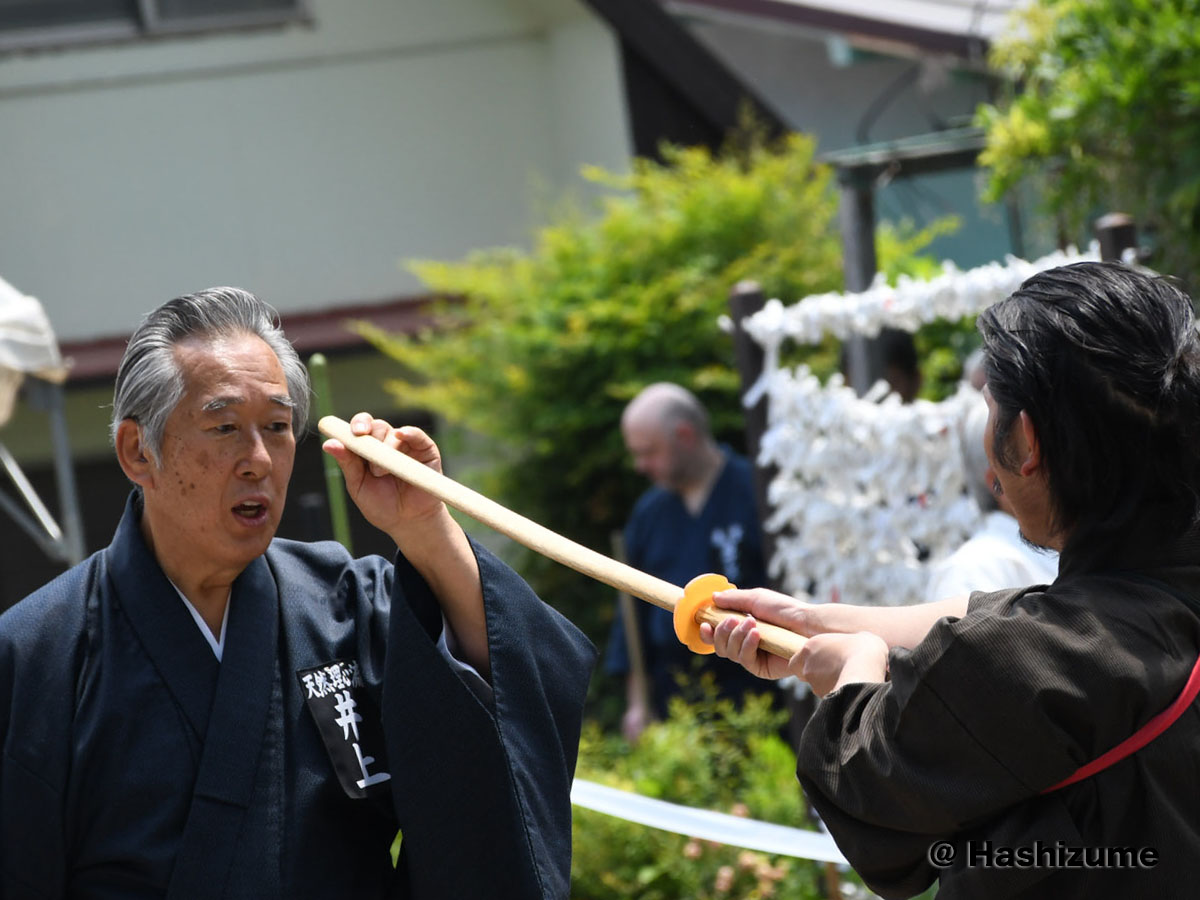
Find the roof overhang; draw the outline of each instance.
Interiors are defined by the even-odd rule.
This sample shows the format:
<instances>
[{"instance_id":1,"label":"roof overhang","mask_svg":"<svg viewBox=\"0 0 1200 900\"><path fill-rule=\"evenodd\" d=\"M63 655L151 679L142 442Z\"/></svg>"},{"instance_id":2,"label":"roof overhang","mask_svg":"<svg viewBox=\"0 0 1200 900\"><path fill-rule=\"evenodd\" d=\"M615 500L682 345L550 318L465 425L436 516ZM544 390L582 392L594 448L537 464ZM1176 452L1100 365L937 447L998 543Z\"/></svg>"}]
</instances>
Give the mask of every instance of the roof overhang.
<instances>
[{"instance_id":1,"label":"roof overhang","mask_svg":"<svg viewBox=\"0 0 1200 900\"><path fill-rule=\"evenodd\" d=\"M281 316L281 325L290 342L302 356L315 352L349 351L368 347L367 341L349 326L350 321L364 321L392 333L413 334L430 323L431 296L413 296L372 303L359 303L315 311L299 312ZM68 380L70 385L114 379L130 335L118 335L83 341L67 341L60 344L62 354L70 366Z\"/></svg>"},{"instance_id":2,"label":"roof overhang","mask_svg":"<svg viewBox=\"0 0 1200 900\"><path fill-rule=\"evenodd\" d=\"M1027 0L992 0L984 5L972 0L771 0L667 0L666 4L674 13L756 20L774 26L784 25L822 33L834 33L851 39L865 48L901 54L938 53L959 57L966 63L981 63L991 41L1008 27L1013 10L1026 4Z\"/></svg>"},{"instance_id":3,"label":"roof overhang","mask_svg":"<svg viewBox=\"0 0 1200 900\"><path fill-rule=\"evenodd\" d=\"M883 174L889 177L909 177L973 167L986 142L984 131L973 126L951 129L884 142L853 147L827 153L820 157L820 161L833 166L842 180L855 180L873 181Z\"/></svg>"}]
</instances>

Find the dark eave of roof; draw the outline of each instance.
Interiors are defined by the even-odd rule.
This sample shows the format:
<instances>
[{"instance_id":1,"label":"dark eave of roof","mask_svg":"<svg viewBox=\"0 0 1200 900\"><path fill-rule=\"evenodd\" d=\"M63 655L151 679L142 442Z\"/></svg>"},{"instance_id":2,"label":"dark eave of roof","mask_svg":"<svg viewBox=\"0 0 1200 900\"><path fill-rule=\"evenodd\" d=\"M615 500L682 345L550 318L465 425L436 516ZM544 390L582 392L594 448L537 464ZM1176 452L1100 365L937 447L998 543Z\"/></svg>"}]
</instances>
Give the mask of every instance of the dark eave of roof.
<instances>
[{"instance_id":1,"label":"dark eave of roof","mask_svg":"<svg viewBox=\"0 0 1200 900\"><path fill-rule=\"evenodd\" d=\"M764 125L772 136L782 135L790 129L781 117L746 84L690 33L685 26L654 0L583 0L595 13L613 28L626 51L636 54L641 61L650 67L696 111L704 116L713 127L723 134L737 125L743 109L748 105L760 125Z\"/></svg>"},{"instance_id":2,"label":"dark eave of roof","mask_svg":"<svg viewBox=\"0 0 1200 900\"><path fill-rule=\"evenodd\" d=\"M316 352L334 352L361 349L367 346L367 341L347 326L350 320L367 321L389 332L413 334L430 323L429 306L432 298L425 296L395 298L377 303L359 303L322 310L293 313L280 317L283 330L301 356ZM74 385L113 379L130 335L120 335L82 341L65 341L60 344L62 355L69 360L70 370L67 382Z\"/></svg>"}]
</instances>

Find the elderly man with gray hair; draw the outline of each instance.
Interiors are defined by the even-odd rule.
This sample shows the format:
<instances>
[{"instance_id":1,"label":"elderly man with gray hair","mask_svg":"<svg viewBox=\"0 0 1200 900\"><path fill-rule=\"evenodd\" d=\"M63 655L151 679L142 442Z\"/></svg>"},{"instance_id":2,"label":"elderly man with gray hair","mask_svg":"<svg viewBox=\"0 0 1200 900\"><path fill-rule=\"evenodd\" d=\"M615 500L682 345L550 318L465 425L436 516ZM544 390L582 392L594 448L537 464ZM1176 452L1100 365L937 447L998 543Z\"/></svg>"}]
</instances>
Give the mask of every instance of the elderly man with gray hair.
<instances>
[{"instance_id":1,"label":"elderly man with gray hair","mask_svg":"<svg viewBox=\"0 0 1200 900\"><path fill-rule=\"evenodd\" d=\"M266 304L239 288L217 288L173 299L150 314L132 336L118 371L111 424L117 459L134 488L111 544L0 615L0 898L23 898L438 898L447 897L564 898L569 894L571 781L593 649L572 625L540 602L516 574L467 538L440 501L368 464L334 440L323 445L342 467L348 492L366 519L396 542L396 559L352 558L338 543L297 543L275 538L309 401L307 372ZM426 433L359 413L350 426L439 470L439 449ZM398 861L391 851L402 830Z\"/></svg>"},{"instance_id":2,"label":"elderly man with gray hair","mask_svg":"<svg viewBox=\"0 0 1200 900\"><path fill-rule=\"evenodd\" d=\"M981 394L963 417L959 437L964 474L968 490L983 515L982 526L950 556L933 566L925 595L927 603L969 594L973 591L993 591L1007 588L1052 583L1057 575L1057 553L1032 546L1023 539L1008 499L995 489L996 477L985 452L984 439L988 416L987 405Z\"/></svg>"},{"instance_id":3,"label":"elderly man with gray hair","mask_svg":"<svg viewBox=\"0 0 1200 900\"><path fill-rule=\"evenodd\" d=\"M753 471L750 462L713 438L708 412L692 392L677 384L661 382L644 387L622 412L621 432L635 469L653 483L639 498L624 531L624 546L629 564L673 584L681 585L706 572L721 573L738 586L755 587L768 583L754 498ZM622 733L631 741L637 740L651 718L667 715L669 699L681 691L680 678L710 674L719 692L738 701L748 692L763 691L763 685L739 666L711 656L696 657L676 639L670 613L646 604L635 611L649 683L646 697L633 674L634 661L627 647L626 624L620 615L615 619L606 659L606 671L626 678L627 702L622 721Z\"/></svg>"}]
</instances>

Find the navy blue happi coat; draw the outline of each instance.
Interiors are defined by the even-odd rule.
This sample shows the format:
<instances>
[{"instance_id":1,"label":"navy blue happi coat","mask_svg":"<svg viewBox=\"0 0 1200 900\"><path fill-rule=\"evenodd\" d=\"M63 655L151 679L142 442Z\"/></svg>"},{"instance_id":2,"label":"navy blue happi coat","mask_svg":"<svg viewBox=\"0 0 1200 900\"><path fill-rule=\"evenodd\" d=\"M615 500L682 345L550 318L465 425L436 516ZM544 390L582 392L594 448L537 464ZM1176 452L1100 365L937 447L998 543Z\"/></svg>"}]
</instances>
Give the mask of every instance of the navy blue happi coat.
<instances>
[{"instance_id":1,"label":"navy blue happi coat","mask_svg":"<svg viewBox=\"0 0 1200 900\"><path fill-rule=\"evenodd\" d=\"M111 545L0 615L0 898L378 898L565 898L569 894L571 785L584 697L595 651L576 628L540 601L516 574L476 546L482 576L492 670L490 695L455 668L438 645L443 619L428 586L402 557L353 559L337 544L276 541L237 578L232 591L223 657L220 663L142 539L137 498L131 500ZM404 830L400 863L394 869L389 850L398 829Z\"/></svg>"}]
</instances>

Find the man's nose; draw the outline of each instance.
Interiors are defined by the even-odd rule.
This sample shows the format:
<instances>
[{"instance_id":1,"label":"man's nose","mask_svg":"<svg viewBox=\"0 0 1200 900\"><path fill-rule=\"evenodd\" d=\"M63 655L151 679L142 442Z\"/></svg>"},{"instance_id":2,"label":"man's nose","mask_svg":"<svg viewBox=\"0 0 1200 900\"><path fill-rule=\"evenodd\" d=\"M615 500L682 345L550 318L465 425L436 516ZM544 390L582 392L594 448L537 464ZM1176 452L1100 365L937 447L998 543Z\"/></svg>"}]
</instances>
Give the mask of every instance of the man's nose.
<instances>
[{"instance_id":1,"label":"man's nose","mask_svg":"<svg viewBox=\"0 0 1200 900\"><path fill-rule=\"evenodd\" d=\"M272 465L272 458L267 448L261 432L257 429L252 428L245 431L246 441L242 458L239 462L238 469L239 475L246 478L260 479L270 472Z\"/></svg>"}]
</instances>

